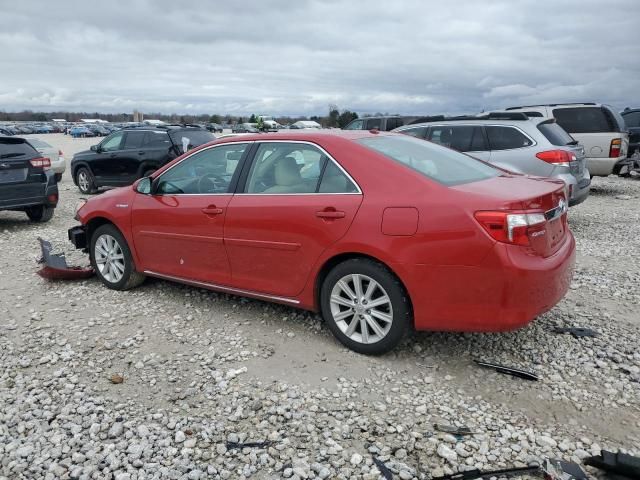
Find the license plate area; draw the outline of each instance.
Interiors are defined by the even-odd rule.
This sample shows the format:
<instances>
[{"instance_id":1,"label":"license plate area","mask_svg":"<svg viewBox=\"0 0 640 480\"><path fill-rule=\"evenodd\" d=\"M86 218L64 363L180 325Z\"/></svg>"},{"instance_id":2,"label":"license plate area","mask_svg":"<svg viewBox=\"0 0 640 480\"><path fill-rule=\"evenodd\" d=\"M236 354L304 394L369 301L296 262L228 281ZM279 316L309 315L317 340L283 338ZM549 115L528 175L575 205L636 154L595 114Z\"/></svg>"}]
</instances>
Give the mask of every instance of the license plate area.
<instances>
[{"instance_id":1,"label":"license plate area","mask_svg":"<svg viewBox=\"0 0 640 480\"><path fill-rule=\"evenodd\" d=\"M28 168L15 168L13 169L0 169L0 184L19 182L25 181L27 177Z\"/></svg>"}]
</instances>

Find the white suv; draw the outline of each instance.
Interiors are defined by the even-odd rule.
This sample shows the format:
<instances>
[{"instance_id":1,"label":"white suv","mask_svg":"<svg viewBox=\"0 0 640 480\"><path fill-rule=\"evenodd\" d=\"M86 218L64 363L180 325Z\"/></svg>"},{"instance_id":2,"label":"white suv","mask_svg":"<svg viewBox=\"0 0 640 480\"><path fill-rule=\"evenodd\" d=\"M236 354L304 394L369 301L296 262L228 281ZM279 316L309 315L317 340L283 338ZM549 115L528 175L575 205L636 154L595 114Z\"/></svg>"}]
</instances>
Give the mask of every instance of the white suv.
<instances>
[{"instance_id":1,"label":"white suv","mask_svg":"<svg viewBox=\"0 0 640 480\"><path fill-rule=\"evenodd\" d=\"M607 105L594 103L571 103L569 104L554 104L511 107L504 109L510 112L521 112L530 117L555 118L556 122L584 147L587 160L587 166L592 176L607 176L613 173L618 173L622 164L626 163L626 159L629 141L629 136L623 118L611 107Z\"/></svg>"}]
</instances>

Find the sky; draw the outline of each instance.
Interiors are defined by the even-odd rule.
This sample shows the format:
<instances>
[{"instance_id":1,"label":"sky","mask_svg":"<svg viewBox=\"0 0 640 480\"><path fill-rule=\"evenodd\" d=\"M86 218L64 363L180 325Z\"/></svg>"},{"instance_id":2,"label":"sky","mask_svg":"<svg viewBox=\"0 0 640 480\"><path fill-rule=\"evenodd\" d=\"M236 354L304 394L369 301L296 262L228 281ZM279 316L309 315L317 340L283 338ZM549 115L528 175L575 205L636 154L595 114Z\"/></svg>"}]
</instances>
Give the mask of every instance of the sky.
<instances>
[{"instance_id":1,"label":"sky","mask_svg":"<svg viewBox=\"0 0 640 480\"><path fill-rule=\"evenodd\" d=\"M188 114L213 113L239 115L326 115L330 104L362 114L381 112L408 114L469 113L524 104L582 101L605 102L619 108L640 106L640 0L366 0L248 0L240 1L118 0L102 1L0 0L0 110L77 111L122 113L134 111Z\"/></svg>"}]
</instances>

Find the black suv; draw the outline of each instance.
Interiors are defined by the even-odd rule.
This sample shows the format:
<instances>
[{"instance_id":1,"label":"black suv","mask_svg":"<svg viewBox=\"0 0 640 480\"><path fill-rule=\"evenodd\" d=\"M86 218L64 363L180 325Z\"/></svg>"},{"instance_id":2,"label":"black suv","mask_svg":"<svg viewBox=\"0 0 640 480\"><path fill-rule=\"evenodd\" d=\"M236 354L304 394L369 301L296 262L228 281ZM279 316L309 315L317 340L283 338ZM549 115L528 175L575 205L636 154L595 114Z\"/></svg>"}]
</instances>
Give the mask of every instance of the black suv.
<instances>
[{"instance_id":1,"label":"black suv","mask_svg":"<svg viewBox=\"0 0 640 480\"><path fill-rule=\"evenodd\" d=\"M24 211L31 220L37 222L45 222L51 219L58 201L58 188L53 171L49 169L51 163L49 158L42 157L40 153L23 138L11 137L0 137L0 210Z\"/></svg>"},{"instance_id":2,"label":"black suv","mask_svg":"<svg viewBox=\"0 0 640 480\"><path fill-rule=\"evenodd\" d=\"M631 157L635 152L640 150L640 108L632 109L626 108L621 114L629 131L629 140L628 157Z\"/></svg>"},{"instance_id":3,"label":"black suv","mask_svg":"<svg viewBox=\"0 0 640 480\"><path fill-rule=\"evenodd\" d=\"M90 150L76 153L71 162L71 172L74 182L83 194L95 193L99 187L129 185L138 179L149 175L154 171L186 151L203 144L215 140L215 136L203 128L188 126L168 126L164 127L148 127L126 128L113 133L108 136L97 145L92 146Z\"/></svg>"}]
</instances>

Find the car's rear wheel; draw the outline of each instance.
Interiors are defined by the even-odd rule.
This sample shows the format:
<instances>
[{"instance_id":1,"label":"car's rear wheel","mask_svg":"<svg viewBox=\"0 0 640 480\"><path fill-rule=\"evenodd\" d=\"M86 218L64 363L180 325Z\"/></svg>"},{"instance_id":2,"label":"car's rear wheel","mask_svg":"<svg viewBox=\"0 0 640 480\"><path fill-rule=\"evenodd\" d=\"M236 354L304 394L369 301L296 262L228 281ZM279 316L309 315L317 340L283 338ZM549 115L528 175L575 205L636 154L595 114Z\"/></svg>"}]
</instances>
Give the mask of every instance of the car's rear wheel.
<instances>
[{"instance_id":1,"label":"car's rear wheel","mask_svg":"<svg viewBox=\"0 0 640 480\"><path fill-rule=\"evenodd\" d=\"M321 290L321 303L322 315L335 336L347 347L359 353L376 355L387 352L395 347L402 339L408 329L411 319L411 310L409 298L403 286L394 274L382 264L368 259L357 258L348 260L334 267L325 278Z\"/></svg>"},{"instance_id":2,"label":"car's rear wheel","mask_svg":"<svg viewBox=\"0 0 640 480\"><path fill-rule=\"evenodd\" d=\"M26 208L25 211L26 214L31 221L41 223L48 222L53 216L55 208L43 205L39 205Z\"/></svg>"},{"instance_id":3,"label":"car's rear wheel","mask_svg":"<svg viewBox=\"0 0 640 480\"><path fill-rule=\"evenodd\" d=\"M91 194L96 192L95 182L93 176L89 170L85 167L81 167L76 174L76 182L81 193L86 194Z\"/></svg>"},{"instance_id":4,"label":"car's rear wheel","mask_svg":"<svg viewBox=\"0 0 640 480\"><path fill-rule=\"evenodd\" d=\"M109 288L117 290L126 290L140 285L145 279L144 275L136 271L130 250L124 237L114 225L106 224L97 228L92 236L90 248L90 259L93 267L103 284Z\"/></svg>"}]
</instances>

